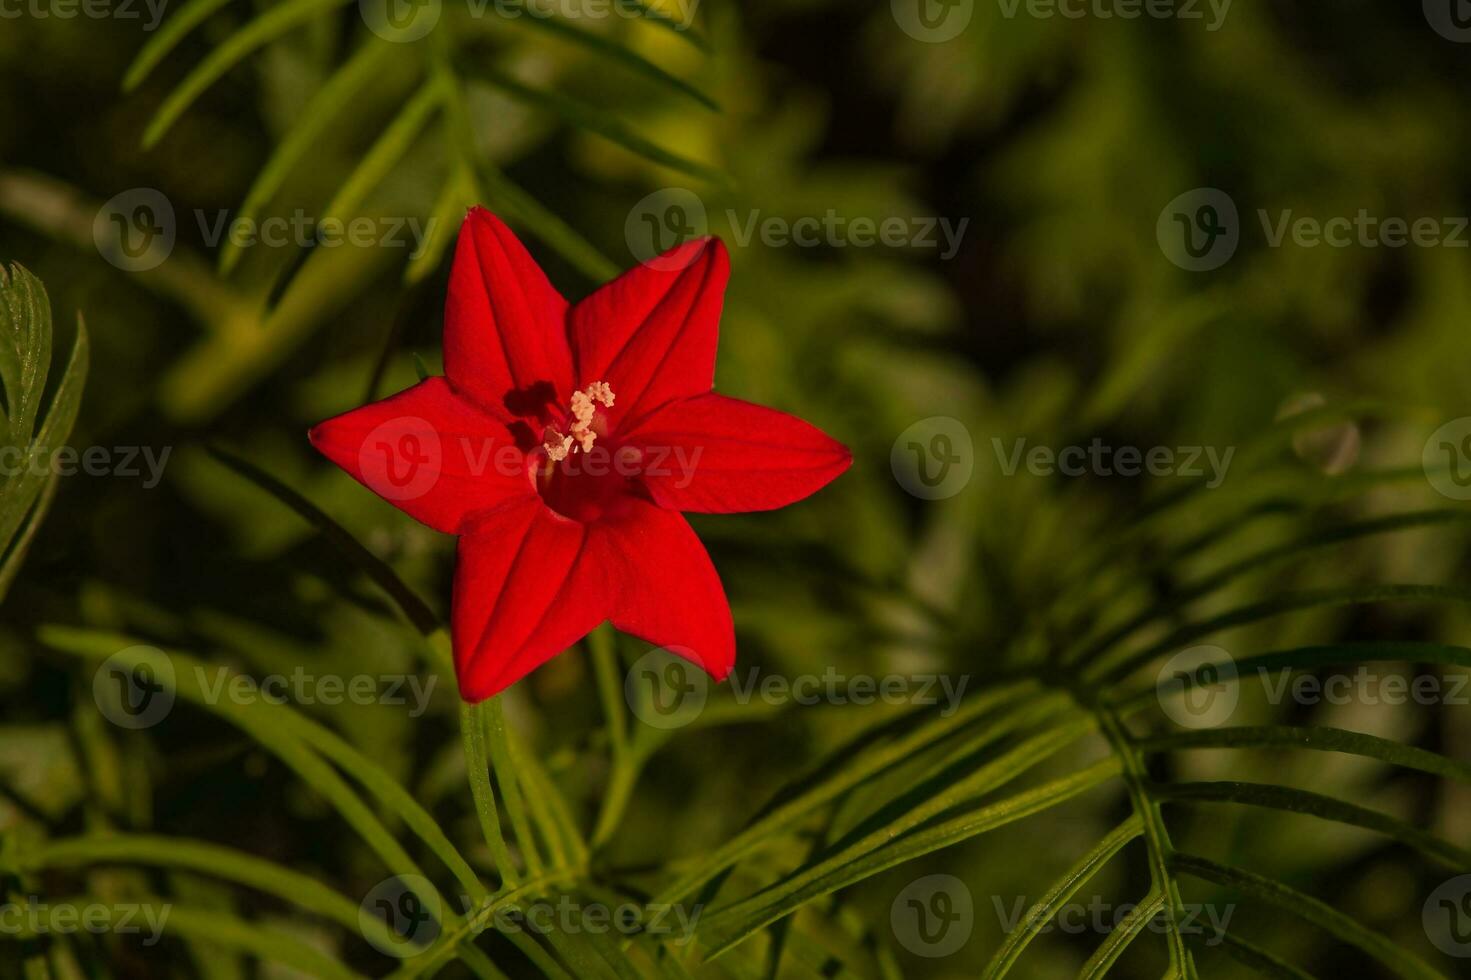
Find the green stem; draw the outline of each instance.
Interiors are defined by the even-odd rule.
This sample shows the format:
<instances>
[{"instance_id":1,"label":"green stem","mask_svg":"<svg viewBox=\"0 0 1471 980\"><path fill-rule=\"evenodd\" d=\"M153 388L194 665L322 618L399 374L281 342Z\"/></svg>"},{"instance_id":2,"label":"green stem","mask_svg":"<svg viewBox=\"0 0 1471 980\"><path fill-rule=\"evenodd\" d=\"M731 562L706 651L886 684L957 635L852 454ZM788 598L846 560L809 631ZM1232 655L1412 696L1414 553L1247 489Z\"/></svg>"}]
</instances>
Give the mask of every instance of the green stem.
<instances>
[{"instance_id":1,"label":"green stem","mask_svg":"<svg viewBox=\"0 0 1471 980\"><path fill-rule=\"evenodd\" d=\"M482 702L474 708L483 724L492 767L512 826L521 848L530 876L541 877L545 869L528 817L510 745L510 735L505 722L503 706L498 695Z\"/></svg>"},{"instance_id":2,"label":"green stem","mask_svg":"<svg viewBox=\"0 0 1471 980\"><path fill-rule=\"evenodd\" d=\"M608 732L611 760L611 773L593 835L592 844L595 848L606 842L615 830L630 797L638 768L629 744L628 725L623 685L620 681L613 629L605 623L588 636L588 643L597 686Z\"/></svg>"},{"instance_id":3,"label":"green stem","mask_svg":"<svg viewBox=\"0 0 1471 980\"><path fill-rule=\"evenodd\" d=\"M491 785L484 730L475 708L462 702L461 707L461 729L469 781L482 831L504 886L515 886L519 880L501 829L498 811Z\"/></svg>"}]
</instances>

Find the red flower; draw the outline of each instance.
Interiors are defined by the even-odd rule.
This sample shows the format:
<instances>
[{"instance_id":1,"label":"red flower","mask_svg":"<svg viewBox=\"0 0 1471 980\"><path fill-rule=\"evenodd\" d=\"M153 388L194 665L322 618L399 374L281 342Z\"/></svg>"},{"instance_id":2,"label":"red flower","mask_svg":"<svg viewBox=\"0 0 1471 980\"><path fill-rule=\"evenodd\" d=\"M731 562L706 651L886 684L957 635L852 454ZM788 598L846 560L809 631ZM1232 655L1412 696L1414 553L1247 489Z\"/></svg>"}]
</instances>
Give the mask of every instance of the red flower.
<instances>
[{"instance_id":1,"label":"red flower","mask_svg":"<svg viewBox=\"0 0 1471 980\"><path fill-rule=\"evenodd\" d=\"M379 495L431 528L460 536L450 620L461 696L472 703L500 692L607 620L619 629L683 655L722 680L734 664L734 629L723 587L704 548L680 512L727 513L772 509L798 501L826 485L851 464L848 450L802 419L712 392L719 316L728 272L728 255L718 239L691 241L646 265L636 267L570 307L512 233L491 213L476 207L462 227L449 285L443 346L446 374L324 422L309 433L317 449Z\"/></svg>"}]
</instances>

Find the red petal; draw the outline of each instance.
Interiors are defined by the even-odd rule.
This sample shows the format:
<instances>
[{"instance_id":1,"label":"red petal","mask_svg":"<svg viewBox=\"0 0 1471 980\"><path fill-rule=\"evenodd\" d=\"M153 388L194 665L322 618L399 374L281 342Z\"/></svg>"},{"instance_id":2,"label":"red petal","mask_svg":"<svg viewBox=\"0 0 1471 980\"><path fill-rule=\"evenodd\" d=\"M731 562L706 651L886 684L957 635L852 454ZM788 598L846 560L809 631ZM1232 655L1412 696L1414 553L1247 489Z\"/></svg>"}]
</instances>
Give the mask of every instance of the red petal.
<instances>
[{"instance_id":1,"label":"red petal","mask_svg":"<svg viewBox=\"0 0 1471 980\"><path fill-rule=\"evenodd\" d=\"M644 482L660 506L682 511L722 514L780 508L813 494L846 470L852 462L849 450L809 423L780 411L714 393L709 393L663 406L621 440L644 450Z\"/></svg>"},{"instance_id":2,"label":"red petal","mask_svg":"<svg viewBox=\"0 0 1471 980\"><path fill-rule=\"evenodd\" d=\"M617 402L609 412L610 427L616 429L621 419L631 421L672 399L708 392L713 384L719 317L730 266L725 248L718 240L707 238L688 242L645 265L634 267L571 308L570 327L579 387L600 380L610 384Z\"/></svg>"},{"instance_id":3,"label":"red petal","mask_svg":"<svg viewBox=\"0 0 1471 980\"><path fill-rule=\"evenodd\" d=\"M720 579L702 543L681 515L635 499L624 518L595 525L590 553L611 572L606 578L612 589L611 621L619 629L691 660L719 680L725 679L735 662L735 642L731 612Z\"/></svg>"},{"instance_id":4,"label":"red petal","mask_svg":"<svg viewBox=\"0 0 1471 980\"><path fill-rule=\"evenodd\" d=\"M515 236L499 219L482 208L473 208L462 226L448 288L444 334L445 371L454 386L494 413L507 415L506 398L511 392L524 392L539 383L550 383L556 390L548 393L557 405L570 397L572 374L566 327L567 304Z\"/></svg>"},{"instance_id":5,"label":"red petal","mask_svg":"<svg viewBox=\"0 0 1471 980\"><path fill-rule=\"evenodd\" d=\"M446 533L457 533L470 515L502 504L516 496L536 496L525 470L524 457L505 426L456 393L443 378L435 377L379 402L371 403L318 424L308 436L318 450L378 495L421 522Z\"/></svg>"},{"instance_id":6,"label":"red petal","mask_svg":"<svg viewBox=\"0 0 1471 980\"><path fill-rule=\"evenodd\" d=\"M582 638L607 617L606 568L590 558L589 526L555 516L536 498L477 518L459 542L452 603L452 638L461 696L472 704L498 693Z\"/></svg>"}]
</instances>

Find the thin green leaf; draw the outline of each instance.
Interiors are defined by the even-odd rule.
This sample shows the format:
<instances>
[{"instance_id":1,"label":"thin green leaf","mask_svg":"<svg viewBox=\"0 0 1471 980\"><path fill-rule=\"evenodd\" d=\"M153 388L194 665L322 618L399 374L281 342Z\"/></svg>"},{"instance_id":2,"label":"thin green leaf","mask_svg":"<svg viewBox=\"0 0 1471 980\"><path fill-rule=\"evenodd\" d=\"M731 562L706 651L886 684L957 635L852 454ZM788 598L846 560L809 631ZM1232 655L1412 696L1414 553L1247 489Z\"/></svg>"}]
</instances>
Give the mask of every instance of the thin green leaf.
<instances>
[{"instance_id":1,"label":"thin green leaf","mask_svg":"<svg viewBox=\"0 0 1471 980\"><path fill-rule=\"evenodd\" d=\"M1194 730L1138 740L1135 745L1139 751L1148 753L1210 748L1292 748L1335 752L1376 759L1390 764L1462 781L1471 781L1471 766L1436 753L1370 735L1328 727L1260 726Z\"/></svg>"},{"instance_id":2,"label":"thin green leaf","mask_svg":"<svg viewBox=\"0 0 1471 980\"><path fill-rule=\"evenodd\" d=\"M728 184L726 176L718 169L691 159L659 146L640 135L624 121L611 115L605 110L587 104L554 91L536 89L526 85L510 75L482 65L475 73L477 77L496 85L514 97L558 116L573 126L586 130L612 142L654 163L717 185Z\"/></svg>"},{"instance_id":3,"label":"thin green leaf","mask_svg":"<svg viewBox=\"0 0 1471 980\"><path fill-rule=\"evenodd\" d=\"M209 452L220 462L258 485L316 527L327 541L334 546L354 565L385 592L409 622L423 635L430 636L440 629L439 621L426 605L389 566L360 543L345 529L304 497L252 463L222 448L209 447Z\"/></svg>"},{"instance_id":4,"label":"thin green leaf","mask_svg":"<svg viewBox=\"0 0 1471 980\"><path fill-rule=\"evenodd\" d=\"M1135 813L1123 822L1071 867L1027 913L1023 920L1008 934L1003 944L988 964L982 980L1001 980L1030 943L1059 910L1106 863L1126 845L1142 833L1142 823Z\"/></svg>"},{"instance_id":5,"label":"thin green leaf","mask_svg":"<svg viewBox=\"0 0 1471 980\"><path fill-rule=\"evenodd\" d=\"M345 220L353 215L372 190L377 187L410 148L435 110L441 107L444 95L443 86L432 81L425 84L412 96L369 149L324 210L324 215Z\"/></svg>"},{"instance_id":6,"label":"thin green leaf","mask_svg":"<svg viewBox=\"0 0 1471 980\"><path fill-rule=\"evenodd\" d=\"M617 266L570 226L493 166L481 160L476 169L489 203L499 212L524 226L592 280L601 283L614 278L620 270Z\"/></svg>"},{"instance_id":7,"label":"thin green leaf","mask_svg":"<svg viewBox=\"0 0 1471 980\"><path fill-rule=\"evenodd\" d=\"M310 876L243 852L211 843L172 836L133 834L113 834L46 841L17 855L21 870L88 867L94 865L141 865L188 870L215 877L271 895L334 922L357 934L361 925L377 921L370 918L359 920L360 906ZM385 927L381 938L387 941L392 937Z\"/></svg>"},{"instance_id":8,"label":"thin green leaf","mask_svg":"<svg viewBox=\"0 0 1471 980\"><path fill-rule=\"evenodd\" d=\"M1177 680L1178 690L1190 690L1207 677L1224 682L1237 682L1255 673L1264 679L1270 672L1378 662L1430 663L1471 668L1471 648L1415 641L1386 641L1305 646L1202 665ZM1132 693L1114 695L1104 699L1126 713L1155 702L1160 693L1156 685Z\"/></svg>"},{"instance_id":9,"label":"thin green leaf","mask_svg":"<svg viewBox=\"0 0 1471 980\"><path fill-rule=\"evenodd\" d=\"M252 52L320 13L345 4L349 0L285 0L280 4L267 9L215 48L167 97L145 130L142 143L145 149L153 147L198 97Z\"/></svg>"},{"instance_id":10,"label":"thin green leaf","mask_svg":"<svg viewBox=\"0 0 1471 980\"><path fill-rule=\"evenodd\" d=\"M329 126L341 117L364 87L379 74L393 52L401 53L400 47L371 34L347 61L315 93L259 173L247 193L237 217L241 221L251 221L280 189L289 173L314 149ZM227 235L218 259L220 275L227 275L235 268L243 253L241 247Z\"/></svg>"},{"instance_id":11,"label":"thin green leaf","mask_svg":"<svg viewBox=\"0 0 1471 980\"><path fill-rule=\"evenodd\" d=\"M1326 796L1290 787L1237 781L1216 781L1149 785L1148 792L1155 799L1174 802L1225 802L1304 814L1380 833L1413 849L1446 868L1459 871L1471 871L1471 851L1465 850L1391 816Z\"/></svg>"},{"instance_id":12,"label":"thin green leaf","mask_svg":"<svg viewBox=\"0 0 1471 980\"><path fill-rule=\"evenodd\" d=\"M60 485L60 474L51 473L45 484L8 547L0 546L0 599L2 603L20 571L30 546L53 502Z\"/></svg>"},{"instance_id":13,"label":"thin green leaf","mask_svg":"<svg viewBox=\"0 0 1471 980\"><path fill-rule=\"evenodd\" d=\"M470 786L477 814L485 840L490 850L498 872L505 886L515 887L520 879L506 843L490 778L490 764L487 749L485 728L481 716L482 707L461 703L461 731Z\"/></svg>"},{"instance_id":14,"label":"thin green leaf","mask_svg":"<svg viewBox=\"0 0 1471 980\"><path fill-rule=\"evenodd\" d=\"M173 688L178 695L246 731L300 775L306 784L323 794L396 874L425 876L419 867L339 774L323 761L322 755L343 768L384 804L393 809L451 871L473 899L485 895L484 886L435 821L397 781L331 731L289 707L266 700L237 702L229 698L212 697L205 687L207 668L201 661L175 650L164 651L173 667ZM128 651L141 645L135 639L114 634L49 625L38 632L42 643L97 662L119 654L125 663L142 663L144 654Z\"/></svg>"},{"instance_id":15,"label":"thin green leaf","mask_svg":"<svg viewBox=\"0 0 1471 980\"><path fill-rule=\"evenodd\" d=\"M1471 589L1429 584L1388 584L1324 589L1282 594L1267 600L1227 611L1203 621L1182 625L1148 647L1122 658L1100 658L1084 671L1084 681L1089 684L1124 677L1163 654L1220 631L1300 611L1346 605L1361 605L1415 600L1471 604Z\"/></svg>"},{"instance_id":16,"label":"thin green leaf","mask_svg":"<svg viewBox=\"0 0 1471 980\"><path fill-rule=\"evenodd\" d=\"M1006 824L1058 804L1119 775L1120 761L1111 757L1081 771L1002 800L968 809L947 798L949 805L922 822L912 820L913 812L805 867L749 897L715 913L702 924L710 934L711 959L812 900L869 877L895 865ZM1060 730L1056 741L1026 743L983 769L991 786L973 782L970 790L981 793L1002 784L1069 744L1059 736L1065 731L1075 737L1092 726ZM946 810L962 809L958 815L947 816ZM924 813L935 808L927 805L916 809Z\"/></svg>"},{"instance_id":17,"label":"thin green leaf","mask_svg":"<svg viewBox=\"0 0 1471 980\"><path fill-rule=\"evenodd\" d=\"M506 724L504 709L498 696L479 703L476 708L480 713L493 772L530 876L539 877L546 871L531 826L509 742L513 737Z\"/></svg>"},{"instance_id":18,"label":"thin green leaf","mask_svg":"<svg viewBox=\"0 0 1471 980\"><path fill-rule=\"evenodd\" d=\"M1087 662L1155 621L1168 621L1191 603L1217 592L1246 575L1319 549L1359 539L1411 529L1455 523L1471 523L1471 514L1464 510L1437 509L1390 515L1313 531L1287 542L1264 549L1233 562L1171 593L1167 598L1150 606L1087 645L1072 660Z\"/></svg>"},{"instance_id":19,"label":"thin green leaf","mask_svg":"<svg viewBox=\"0 0 1471 980\"><path fill-rule=\"evenodd\" d=\"M575 28L556 18L522 17L507 22L534 30L538 30L615 62L664 86L672 88L710 110L718 113L722 109L715 100L688 82L666 71L633 50L604 35Z\"/></svg>"},{"instance_id":20,"label":"thin green leaf","mask_svg":"<svg viewBox=\"0 0 1471 980\"><path fill-rule=\"evenodd\" d=\"M1442 980L1442 975L1405 948L1363 925L1325 902L1285 885L1243 869L1229 867L1199 856L1177 852L1172 856L1171 864L1174 869L1260 899L1318 926L1343 941L1365 952L1406 980Z\"/></svg>"},{"instance_id":21,"label":"thin green leaf","mask_svg":"<svg viewBox=\"0 0 1471 980\"><path fill-rule=\"evenodd\" d=\"M1166 937L1168 945L1172 972L1176 977L1189 978L1195 972L1178 923L1184 910L1180 890L1168 867L1168 859L1174 848L1158 805L1146 794L1147 772L1143 758L1117 716L1107 711L1099 713L1102 728L1116 757L1121 760L1121 768L1135 815L1140 818L1148 855L1153 893L1159 894L1165 901L1168 912Z\"/></svg>"},{"instance_id":22,"label":"thin green leaf","mask_svg":"<svg viewBox=\"0 0 1471 980\"><path fill-rule=\"evenodd\" d=\"M658 894L656 901L667 905L683 898L721 871L756 850L818 808L903 761L1001 705L1028 706L1031 698L1029 683L1006 685L966 701L949 719L922 708L898 720L899 724L911 726L923 722L893 741L869 750L858 740L842 745L776 796L743 831L715 849L698 867ZM876 733L884 736L897 725L891 722ZM1058 694L1053 702L1061 706L1067 699Z\"/></svg>"},{"instance_id":23,"label":"thin green leaf","mask_svg":"<svg viewBox=\"0 0 1471 980\"><path fill-rule=\"evenodd\" d=\"M23 449L30 458L50 460L53 453L64 445L72 430L79 410L88 370L90 344L84 322L79 316L77 337L63 375L34 439ZM51 478L50 467L26 466L19 474L0 483L0 548L6 548L32 510L34 503ZM44 383L45 369L26 367L22 375ZM29 393L23 393L18 405L32 397ZM44 357L49 358L49 339ZM27 354L21 359L28 362L32 355ZM1 317L7 309L0 309ZM37 388L35 398L41 395Z\"/></svg>"},{"instance_id":24,"label":"thin green leaf","mask_svg":"<svg viewBox=\"0 0 1471 980\"><path fill-rule=\"evenodd\" d=\"M1106 975L1121 954L1150 922L1166 908L1167 895L1158 891L1152 891L1145 899L1132 908L1122 921L1112 930L1081 969L1079 973L1079 980L1099 980Z\"/></svg>"},{"instance_id":25,"label":"thin green leaf","mask_svg":"<svg viewBox=\"0 0 1471 980\"><path fill-rule=\"evenodd\" d=\"M412 254L404 275L405 284L411 287L419 284L437 269L468 210L475 202L475 196L465 175L456 167L455 172L447 179L439 197L432 209L425 237L416 253ZM420 381L429 375L426 368L420 375ZM421 358L416 364L416 369L422 365Z\"/></svg>"},{"instance_id":26,"label":"thin green leaf","mask_svg":"<svg viewBox=\"0 0 1471 980\"><path fill-rule=\"evenodd\" d=\"M1274 954L1227 931L1217 931L1215 935L1226 954L1271 980L1316 980L1312 975L1289 964Z\"/></svg>"},{"instance_id":27,"label":"thin green leaf","mask_svg":"<svg viewBox=\"0 0 1471 980\"><path fill-rule=\"evenodd\" d=\"M143 46L126 72L123 82L123 91L132 92L151 72L193 29L201 24L216 12L229 4L232 0L190 0L173 16L167 19Z\"/></svg>"}]
</instances>

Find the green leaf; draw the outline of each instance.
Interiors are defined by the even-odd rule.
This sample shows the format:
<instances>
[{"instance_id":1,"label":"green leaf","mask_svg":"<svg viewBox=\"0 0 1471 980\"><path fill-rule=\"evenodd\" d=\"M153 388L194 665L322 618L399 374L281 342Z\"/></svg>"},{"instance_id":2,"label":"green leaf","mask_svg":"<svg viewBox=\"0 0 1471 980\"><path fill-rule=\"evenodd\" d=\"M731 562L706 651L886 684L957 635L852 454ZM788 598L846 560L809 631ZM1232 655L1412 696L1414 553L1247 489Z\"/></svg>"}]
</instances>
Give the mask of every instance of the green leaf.
<instances>
[{"instance_id":1,"label":"green leaf","mask_svg":"<svg viewBox=\"0 0 1471 980\"><path fill-rule=\"evenodd\" d=\"M432 817L393 778L334 733L287 706L264 700L241 702L212 696L205 690L206 664L178 651L164 651L173 667L173 688L179 696L240 727L301 776L305 783L323 795L384 861L392 874L426 876L353 789L323 760L323 756L342 767L401 818L447 866L472 898L484 897L487 890ZM49 625L40 630L40 641L59 650L99 662L117 654L125 664L143 663L146 654L137 652L140 642L127 636Z\"/></svg>"},{"instance_id":2,"label":"green leaf","mask_svg":"<svg viewBox=\"0 0 1471 980\"><path fill-rule=\"evenodd\" d=\"M711 111L720 112L721 108L715 100L688 82L671 74L629 48L604 35L575 28L558 19L541 17L522 17L506 22L542 32L617 63L662 85L672 88Z\"/></svg>"},{"instance_id":3,"label":"green leaf","mask_svg":"<svg viewBox=\"0 0 1471 980\"><path fill-rule=\"evenodd\" d=\"M716 912L701 924L708 929L711 959L817 897L855 883L898 864L1022 818L1065 801L1117 776L1121 769L1118 759L1109 758L1078 772L998 802L968 806L953 800L957 793L943 791L927 803L771 885L752 896ZM1092 726L1092 719L1081 719L1049 736L1031 740L977 771L974 777L964 780L970 793L983 793L1001 785L1062 748Z\"/></svg>"},{"instance_id":4,"label":"green leaf","mask_svg":"<svg viewBox=\"0 0 1471 980\"><path fill-rule=\"evenodd\" d=\"M1135 744L1139 751L1149 753L1209 748L1291 748L1336 752L1376 759L1390 764L1463 781L1471 781L1471 766L1435 753L1375 736L1328 727L1245 726L1188 731L1138 740Z\"/></svg>"},{"instance_id":5,"label":"green leaf","mask_svg":"<svg viewBox=\"0 0 1471 980\"><path fill-rule=\"evenodd\" d=\"M364 87L382 71L391 54L401 50L395 45L371 35L349 59L321 87L303 109L287 135L276 148L253 182L238 213L238 221L252 221L280 189L289 173L304 160L315 147L329 126L346 112ZM243 253L239 245L227 236L221 249L218 262L220 273L226 276L235 268Z\"/></svg>"},{"instance_id":6,"label":"green leaf","mask_svg":"<svg viewBox=\"0 0 1471 980\"><path fill-rule=\"evenodd\" d=\"M232 0L191 0L175 15L167 19L140 50L125 74L123 88L125 92L132 92L151 72L193 29L201 24L216 12L229 4Z\"/></svg>"},{"instance_id":7,"label":"green leaf","mask_svg":"<svg viewBox=\"0 0 1471 980\"><path fill-rule=\"evenodd\" d=\"M1065 903L1109 860L1142 832L1142 823L1136 813L1123 822L1071 867L1026 914L1007 936L1002 946L987 965L983 980L999 980L1006 975L1019 956Z\"/></svg>"},{"instance_id":8,"label":"green leaf","mask_svg":"<svg viewBox=\"0 0 1471 980\"><path fill-rule=\"evenodd\" d=\"M77 334L67 365L43 419L39 416L52 353L51 309L41 281L17 264L8 271L0 264L0 384L3 388L3 410L0 414L0 449L15 460L12 473L0 473L0 601L17 575L28 548L58 489L58 475L48 466L29 465L37 460L48 463L70 436L79 410L89 362L89 341L84 321L79 316Z\"/></svg>"},{"instance_id":9,"label":"green leaf","mask_svg":"<svg viewBox=\"0 0 1471 980\"><path fill-rule=\"evenodd\" d=\"M360 905L306 875L249 854L215 844L180 837L133 834L114 834L48 841L19 853L19 870L89 867L93 865L140 865L188 870L216 877L269 894L343 926L355 936L363 923L378 921L367 917L360 923ZM382 937L386 942L391 936L385 926Z\"/></svg>"},{"instance_id":10,"label":"green leaf","mask_svg":"<svg viewBox=\"0 0 1471 980\"><path fill-rule=\"evenodd\" d=\"M607 111L555 92L531 88L508 74L482 65L475 74L524 102L558 116L572 125L602 137L652 162L717 185L728 185L727 177L719 170L661 147L641 136L622 120L610 115Z\"/></svg>"},{"instance_id":11,"label":"green leaf","mask_svg":"<svg viewBox=\"0 0 1471 980\"><path fill-rule=\"evenodd\" d=\"M1326 796L1285 786L1235 781L1150 784L1147 791L1154 799L1175 802L1222 802L1261 807L1308 815L1381 833L1415 850L1444 867L1459 871L1471 871L1471 853L1394 817Z\"/></svg>"},{"instance_id":12,"label":"green leaf","mask_svg":"<svg viewBox=\"0 0 1471 980\"><path fill-rule=\"evenodd\" d=\"M1121 658L1104 657L1092 663L1084 672L1084 681L1090 683L1124 677L1167 652L1226 629L1305 610L1347 605L1363 605L1416 600L1471 604L1471 590L1459 587L1424 584L1387 584L1323 589L1284 594L1256 603L1232 609L1200 622L1186 623L1145 648Z\"/></svg>"},{"instance_id":13,"label":"green leaf","mask_svg":"<svg viewBox=\"0 0 1471 980\"><path fill-rule=\"evenodd\" d=\"M1368 537L1411 529L1455 523L1471 523L1471 514L1464 510L1438 509L1390 515L1309 532L1289 542L1264 549L1229 564L1173 592L1164 600L1150 606L1088 645L1071 660L1087 661L1117 644L1153 622L1167 620L1193 602L1219 591L1245 575L1322 548Z\"/></svg>"},{"instance_id":14,"label":"green leaf","mask_svg":"<svg viewBox=\"0 0 1471 980\"><path fill-rule=\"evenodd\" d=\"M508 886L516 886L520 879L506 843L490 778L490 765L486 745L486 731L482 720L480 707L462 703L460 707L462 736L469 783L481 829L503 883Z\"/></svg>"},{"instance_id":15,"label":"green leaf","mask_svg":"<svg viewBox=\"0 0 1471 980\"><path fill-rule=\"evenodd\" d=\"M1214 936L1220 940L1222 949L1233 958L1271 980L1316 980L1313 976L1295 967L1273 954L1227 931L1217 931Z\"/></svg>"},{"instance_id":16,"label":"green leaf","mask_svg":"<svg viewBox=\"0 0 1471 980\"><path fill-rule=\"evenodd\" d=\"M166 98L145 130L142 143L145 149L153 147L192 104L211 86L252 52L323 12L346 4L349 0L286 0L279 4L268 8L214 49Z\"/></svg>"},{"instance_id":17,"label":"green leaf","mask_svg":"<svg viewBox=\"0 0 1471 980\"><path fill-rule=\"evenodd\" d=\"M1135 905L1125 917L1107 936L1079 972L1079 980L1098 980L1106 975L1117 959L1154 917L1165 908L1167 896L1160 891L1152 891L1144 900Z\"/></svg>"},{"instance_id":18,"label":"green leaf","mask_svg":"<svg viewBox=\"0 0 1471 980\"><path fill-rule=\"evenodd\" d=\"M1364 951L1406 980L1442 980L1442 975L1403 947L1365 926L1325 902L1285 885L1248 871L1223 865L1202 857L1178 852L1171 859L1171 868L1260 899L1322 928L1339 939Z\"/></svg>"},{"instance_id":19,"label":"green leaf","mask_svg":"<svg viewBox=\"0 0 1471 980\"><path fill-rule=\"evenodd\" d=\"M410 148L434 111L442 106L444 94L441 84L433 81L425 84L408 101L366 153L324 211L324 215L345 220L352 216L367 196L386 176Z\"/></svg>"},{"instance_id":20,"label":"green leaf","mask_svg":"<svg viewBox=\"0 0 1471 980\"><path fill-rule=\"evenodd\" d=\"M743 831L715 849L697 867L660 893L655 901L667 904L677 901L726 868L763 847L770 840L790 828L818 808L897 765L1003 704L1017 703L985 729L999 736L1011 730L1008 721L1016 723L1015 713L1032 707L1028 683L1005 685L969 700L949 719L923 708L855 739L821 759L810 771L776 796ZM897 733L902 737L866 750L865 740ZM1059 694L1051 702L1060 707L1067 701Z\"/></svg>"},{"instance_id":21,"label":"green leaf","mask_svg":"<svg viewBox=\"0 0 1471 980\"><path fill-rule=\"evenodd\" d=\"M316 527L327 541L387 594L409 623L425 636L430 636L441 628L438 619L417 594L413 592L389 566L360 543L345 529L304 497L249 461L219 447L210 447L209 451L218 461L258 485Z\"/></svg>"},{"instance_id":22,"label":"green leaf","mask_svg":"<svg viewBox=\"0 0 1471 980\"><path fill-rule=\"evenodd\" d=\"M497 697L488 699L474 708L479 711L496 783L506 804L506 809L529 873L533 878L542 875L545 870L531 826L509 742L513 736L508 729L502 704Z\"/></svg>"},{"instance_id":23,"label":"green leaf","mask_svg":"<svg viewBox=\"0 0 1471 980\"><path fill-rule=\"evenodd\" d=\"M143 921L161 921L165 932L188 938L199 938L226 948L250 953L264 960L296 968L309 976L332 980L359 980L359 976L333 958L284 931L249 922L236 916L187 908L170 899L145 895L130 895L127 904L99 896L70 896L53 900L52 905L106 910L107 918L105 924L110 926L114 916L127 916L135 929Z\"/></svg>"}]
</instances>

